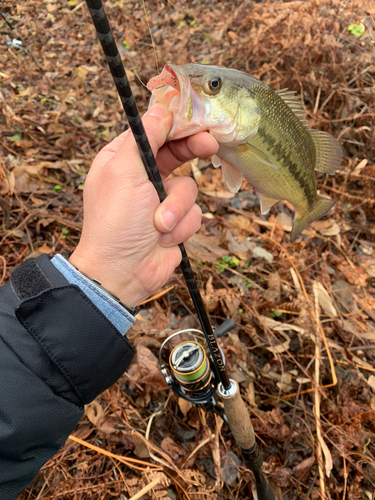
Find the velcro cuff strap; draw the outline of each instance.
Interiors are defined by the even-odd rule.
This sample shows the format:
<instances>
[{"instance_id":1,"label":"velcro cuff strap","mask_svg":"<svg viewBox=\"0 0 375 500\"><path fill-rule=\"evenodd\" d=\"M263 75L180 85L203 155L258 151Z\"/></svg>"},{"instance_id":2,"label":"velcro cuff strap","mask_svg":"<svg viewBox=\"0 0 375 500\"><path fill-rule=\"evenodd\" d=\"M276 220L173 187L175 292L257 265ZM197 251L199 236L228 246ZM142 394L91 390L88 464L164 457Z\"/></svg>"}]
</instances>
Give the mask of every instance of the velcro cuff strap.
<instances>
[{"instance_id":1,"label":"velcro cuff strap","mask_svg":"<svg viewBox=\"0 0 375 500\"><path fill-rule=\"evenodd\" d=\"M76 285L69 285L64 287L50 289L43 292L22 302L16 310L16 316L32 337L37 341L51 361L73 388L81 404L87 404L116 381L128 367L135 353L134 349L125 336L123 336Z\"/></svg>"},{"instance_id":2,"label":"velcro cuff strap","mask_svg":"<svg viewBox=\"0 0 375 500\"><path fill-rule=\"evenodd\" d=\"M10 280L11 286L13 291L20 301L37 295L43 291L51 288L54 286L41 269L35 258L29 258L13 271Z\"/></svg>"}]
</instances>

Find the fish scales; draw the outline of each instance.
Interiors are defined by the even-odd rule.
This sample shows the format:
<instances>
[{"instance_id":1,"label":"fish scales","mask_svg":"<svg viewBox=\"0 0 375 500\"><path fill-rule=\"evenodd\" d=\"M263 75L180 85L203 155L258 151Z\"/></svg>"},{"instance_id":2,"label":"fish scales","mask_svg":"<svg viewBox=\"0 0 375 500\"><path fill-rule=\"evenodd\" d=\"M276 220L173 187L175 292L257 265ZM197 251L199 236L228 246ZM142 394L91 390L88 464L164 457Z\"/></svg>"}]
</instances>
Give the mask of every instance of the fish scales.
<instances>
[{"instance_id":1,"label":"fish scales","mask_svg":"<svg viewBox=\"0 0 375 500\"><path fill-rule=\"evenodd\" d=\"M288 200L295 209L291 238L293 242L310 223L326 214L334 204L333 200L318 196L314 169L333 174L341 162L342 152L337 140L326 133L308 129L307 122L303 119L304 111L299 98L286 90L274 91L264 83L245 73L232 69L194 64L189 64L181 66L166 65L160 77L151 79L148 85L153 94L150 102L163 102L173 112L173 121L169 139L179 139L207 129L219 144L218 153L211 158L214 167L221 166L224 179L231 191L236 193L240 188L244 177L254 188L259 195L262 214L266 213L278 200ZM173 82L172 86L160 84L164 82Z\"/></svg>"},{"instance_id":2,"label":"fish scales","mask_svg":"<svg viewBox=\"0 0 375 500\"><path fill-rule=\"evenodd\" d=\"M260 87L254 89L254 96L258 103L260 103L261 117L258 133L250 142L260 149L264 146L266 150L275 160L279 164L289 170L292 175L296 180L305 194L310 209L315 201L316 185L315 177L306 178L306 167L311 163L315 164L315 149L311 140L307 129L278 95L269 89L265 89ZM288 147L288 137L295 137L293 147Z\"/></svg>"}]
</instances>

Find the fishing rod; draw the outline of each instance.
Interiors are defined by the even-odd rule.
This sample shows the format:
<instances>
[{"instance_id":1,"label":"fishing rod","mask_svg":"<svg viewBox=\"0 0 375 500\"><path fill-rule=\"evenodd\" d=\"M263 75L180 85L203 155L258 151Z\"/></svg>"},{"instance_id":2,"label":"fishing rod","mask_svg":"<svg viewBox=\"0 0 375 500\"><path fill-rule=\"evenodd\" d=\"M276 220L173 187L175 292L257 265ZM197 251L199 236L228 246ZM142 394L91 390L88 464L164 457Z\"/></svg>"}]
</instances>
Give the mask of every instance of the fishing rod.
<instances>
[{"instance_id":1,"label":"fishing rod","mask_svg":"<svg viewBox=\"0 0 375 500\"><path fill-rule=\"evenodd\" d=\"M226 370L222 352L216 340L216 336L220 336L233 328L234 324L225 322L214 332L197 285L184 245L179 244L182 257L180 266L203 331L202 335L208 347L208 357L204 349L198 342L181 342L171 354L169 363L175 376L170 375L160 356L162 372L171 388L179 395L206 409L212 409L221 415L228 425L242 454L246 467L254 472L258 500L274 500L274 496L267 480L261 470L262 461L247 408L241 397L239 388L235 381L230 379ZM139 113L126 74L117 46L109 25L101 0L86 0L89 11L126 115L131 129L136 141L143 164L150 180L154 186L161 202L166 198L166 192ZM224 411L217 403L216 392L219 394L224 406Z\"/></svg>"}]
</instances>

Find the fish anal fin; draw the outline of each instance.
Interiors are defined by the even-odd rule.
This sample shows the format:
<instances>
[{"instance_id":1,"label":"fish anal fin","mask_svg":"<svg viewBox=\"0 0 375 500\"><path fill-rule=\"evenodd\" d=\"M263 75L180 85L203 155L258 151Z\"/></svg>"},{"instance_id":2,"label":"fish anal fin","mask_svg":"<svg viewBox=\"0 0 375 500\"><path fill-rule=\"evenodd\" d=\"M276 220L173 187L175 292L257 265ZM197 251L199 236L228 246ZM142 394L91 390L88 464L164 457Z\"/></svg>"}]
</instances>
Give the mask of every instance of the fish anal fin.
<instances>
[{"instance_id":1,"label":"fish anal fin","mask_svg":"<svg viewBox=\"0 0 375 500\"><path fill-rule=\"evenodd\" d=\"M331 135L325 132L316 130L308 130L314 143L316 154L316 163L315 170L326 173L334 174L341 162L342 158L342 149L338 141Z\"/></svg>"},{"instance_id":2,"label":"fish anal fin","mask_svg":"<svg viewBox=\"0 0 375 500\"><path fill-rule=\"evenodd\" d=\"M309 224L318 219L322 217L332 208L335 203L334 200L320 197L318 197L314 205L303 217L299 217L298 213L297 211L293 222L292 231L290 237L290 241L293 243L296 239Z\"/></svg>"},{"instance_id":3,"label":"fish anal fin","mask_svg":"<svg viewBox=\"0 0 375 500\"><path fill-rule=\"evenodd\" d=\"M222 159L221 160L221 165L223 177L231 193L238 193L243 181L243 176L242 172L235 167L233 165Z\"/></svg>"},{"instance_id":4,"label":"fish anal fin","mask_svg":"<svg viewBox=\"0 0 375 500\"><path fill-rule=\"evenodd\" d=\"M221 166L221 164L222 160L216 155L213 155L211 159L212 164L214 168L217 168Z\"/></svg>"},{"instance_id":5,"label":"fish anal fin","mask_svg":"<svg viewBox=\"0 0 375 500\"><path fill-rule=\"evenodd\" d=\"M263 195L264 194L257 193L260 201L261 214L264 215L268 214L268 213L272 206L280 200L271 198L268 197Z\"/></svg>"}]
</instances>

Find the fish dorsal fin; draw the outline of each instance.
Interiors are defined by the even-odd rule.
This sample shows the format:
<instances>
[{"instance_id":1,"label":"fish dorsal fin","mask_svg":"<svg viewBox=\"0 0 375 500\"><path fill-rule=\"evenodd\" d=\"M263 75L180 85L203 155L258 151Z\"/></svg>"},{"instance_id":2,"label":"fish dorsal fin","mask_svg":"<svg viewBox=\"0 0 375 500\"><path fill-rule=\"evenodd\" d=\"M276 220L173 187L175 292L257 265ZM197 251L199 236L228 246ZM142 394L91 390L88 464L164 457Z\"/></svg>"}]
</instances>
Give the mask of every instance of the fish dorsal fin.
<instances>
[{"instance_id":1,"label":"fish dorsal fin","mask_svg":"<svg viewBox=\"0 0 375 500\"><path fill-rule=\"evenodd\" d=\"M217 155L213 155L211 161L214 168L217 168L221 166L221 160Z\"/></svg>"},{"instance_id":2,"label":"fish dorsal fin","mask_svg":"<svg viewBox=\"0 0 375 500\"><path fill-rule=\"evenodd\" d=\"M316 161L315 170L326 173L334 174L341 162L342 158L342 150L338 141L332 136L326 132L315 130L309 130L310 135L314 143L316 154Z\"/></svg>"},{"instance_id":3,"label":"fish dorsal fin","mask_svg":"<svg viewBox=\"0 0 375 500\"><path fill-rule=\"evenodd\" d=\"M233 193L237 193L242 185L243 179L243 174L235 167L233 165L222 159L220 159L223 177L227 185L229 190Z\"/></svg>"},{"instance_id":4,"label":"fish dorsal fin","mask_svg":"<svg viewBox=\"0 0 375 500\"><path fill-rule=\"evenodd\" d=\"M269 211L274 204L279 201L279 200L271 198L259 193L257 193L260 201L261 214L264 215L268 214Z\"/></svg>"},{"instance_id":5,"label":"fish dorsal fin","mask_svg":"<svg viewBox=\"0 0 375 500\"><path fill-rule=\"evenodd\" d=\"M247 153L251 156L252 156L258 161L264 164L273 168L278 171L279 170L277 166L269 156L265 153L257 148L249 142L247 143L246 144L246 153Z\"/></svg>"},{"instance_id":6,"label":"fish dorsal fin","mask_svg":"<svg viewBox=\"0 0 375 500\"><path fill-rule=\"evenodd\" d=\"M297 91L288 91L288 89L283 89L275 91L291 109L301 122L307 127L308 123L305 117L306 112L303 104L299 96L295 95Z\"/></svg>"}]
</instances>

